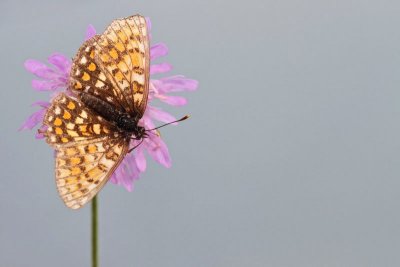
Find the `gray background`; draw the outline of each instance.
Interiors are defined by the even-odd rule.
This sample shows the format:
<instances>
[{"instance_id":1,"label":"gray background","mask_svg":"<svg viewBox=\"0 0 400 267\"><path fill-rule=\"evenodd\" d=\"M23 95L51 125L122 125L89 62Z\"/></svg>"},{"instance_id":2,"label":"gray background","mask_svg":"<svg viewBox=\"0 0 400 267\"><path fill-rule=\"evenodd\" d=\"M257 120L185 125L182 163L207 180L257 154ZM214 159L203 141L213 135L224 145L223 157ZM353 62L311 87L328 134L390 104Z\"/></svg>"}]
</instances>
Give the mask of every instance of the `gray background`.
<instances>
[{"instance_id":1,"label":"gray background","mask_svg":"<svg viewBox=\"0 0 400 267\"><path fill-rule=\"evenodd\" d=\"M152 162L132 193L110 184L100 194L100 245L102 266L400 266L400 153L400 74L400 1L333 1L255 1L206 1L2 1L0 5L1 138L0 143L1 180L0 185L0 266L89 266L89 206L77 211L67 210L58 197L54 185L52 150L43 142L34 140L32 131L19 133L15 130L33 110L29 104L45 96L30 89L31 76L23 68L23 61L28 58L44 59L55 50L73 56L81 42L87 25L92 22L100 32L114 18L140 13L152 17L154 40L166 42L171 49L167 60L175 66L173 73L186 75L200 80L199 91L187 95L190 101L187 107L167 109L177 116L190 113L193 118L177 127L169 127L162 130L173 159L173 167L168 170Z\"/></svg>"}]
</instances>

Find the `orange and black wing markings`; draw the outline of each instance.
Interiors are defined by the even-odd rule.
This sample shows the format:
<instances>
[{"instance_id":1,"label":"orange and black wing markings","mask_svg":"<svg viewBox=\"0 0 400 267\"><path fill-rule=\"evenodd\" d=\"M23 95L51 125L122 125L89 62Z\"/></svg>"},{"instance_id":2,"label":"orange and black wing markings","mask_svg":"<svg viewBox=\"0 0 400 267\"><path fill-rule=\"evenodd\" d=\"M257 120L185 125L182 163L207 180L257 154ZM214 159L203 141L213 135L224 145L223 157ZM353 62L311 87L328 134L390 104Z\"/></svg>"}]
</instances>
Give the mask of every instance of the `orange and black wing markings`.
<instances>
[{"instance_id":1,"label":"orange and black wing markings","mask_svg":"<svg viewBox=\"0 0 400 267\"><path fill-rule=\"evenodd\" d=\"M129 109L127 111L132 117L141 118L145 110L147 102L149 87L149 42L147 28L145 18L139 15L135 15L124 19L114 20L96 42L95 59L104 71L108 79L115 87L119 89L124 98L129 103Z\"/></svg>"},{"instance_id":2,"label":"orange and black wing markings","mask_svg":"<svg viewBox=\"0 0 400 267\"><path fill-rule=\"evenodd\" d=\"M85 42L78 51L74 59L70 74L69 88L74 92L78 93L84 92L90 94L110 103L112 105L118 110L125 111L130 107L121 93L118 88L114 88L113 84L109 81L105 74L95 60L95 46L96 42L99 37L98 34Z\"/></svg>"},{"instance_id":3,"label":"orange and black wing markings","mask_svg":"<svg viewBox=\"0 0 400 267\"><path fill-rule=\"evenodd\" d=\"M91 111L80 102L64 94L61 94L54 99L45 116L44 123L47 127L45 134L47 142L56 148L56 182L59 193L65 204L69 207L75 209L79 208L92 199L102 188L123 159L128 150L129 142L125 134L121 133L111 124L99 116L94 115Z\"/></svg>"},{"instance_id":4,"label":"orange and black wing markings","mask_svg":"<svg viewBox=\"0 0 400 267\"><path fill-rule=\"evenodd\" d=\"M103 137L86 143L80 143L73 146L60 146L56 148L56 183L59 194L66 206L73 209L77 209L81 207L91 200L103 187L107 182L114 171L120 164L128 150L128 142L123 139L111 139Z\"/></svg>"},{"instance_id":5,"label":"orange and black wing markings","mask_svg":"<svg viewBox=\"0 0 400 267\"><path fill-rule=\"evenodd\" d=\"M119 135L117 128L111 123L99 116L94 115L91 110L86 107L79 101L62 93L55 98L47 111L43 122L47 127L45 134L47 143L53 146L86 141L99 138L100 137L105 137Z\"/></svg>"}]
</instances>

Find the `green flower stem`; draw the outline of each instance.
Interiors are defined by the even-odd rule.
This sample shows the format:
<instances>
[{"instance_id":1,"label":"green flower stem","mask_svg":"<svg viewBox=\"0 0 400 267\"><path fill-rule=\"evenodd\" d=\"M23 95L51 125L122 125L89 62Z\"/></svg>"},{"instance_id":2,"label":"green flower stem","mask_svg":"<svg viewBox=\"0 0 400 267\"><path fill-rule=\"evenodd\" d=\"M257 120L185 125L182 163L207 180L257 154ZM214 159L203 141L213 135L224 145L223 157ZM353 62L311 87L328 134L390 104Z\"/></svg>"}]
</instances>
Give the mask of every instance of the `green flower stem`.
<instances>
[{"instance_id":1,"label":"green flower stem","mask_svg":"<svg viewBox=\"0 0 400 267\"><path fill-rule=\"evenodd\" d=\"M91 250L92 256L92 267L98 267L98 213L97 200L97 196L95 196L92 201L91 210L91 226L92 230L91 237L91 242L92 252Z\"/></svg>"}]
</instances>

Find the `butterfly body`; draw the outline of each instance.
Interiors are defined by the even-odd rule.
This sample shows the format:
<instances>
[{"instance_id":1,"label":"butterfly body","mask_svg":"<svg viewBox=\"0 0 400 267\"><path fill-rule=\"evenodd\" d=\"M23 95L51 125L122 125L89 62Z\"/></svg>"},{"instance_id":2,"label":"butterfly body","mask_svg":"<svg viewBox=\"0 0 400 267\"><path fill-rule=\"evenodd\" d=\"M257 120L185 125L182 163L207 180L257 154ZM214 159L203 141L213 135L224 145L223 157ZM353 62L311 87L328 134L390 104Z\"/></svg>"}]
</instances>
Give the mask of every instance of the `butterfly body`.
<instances>
[{"instance_id":1,"label":"butterfly body","mask_svg":"<svg viewBox=\"0 0 400 267\"><path fill-rule=\"evenodd\" d=\"M80 99L84 104L103 118L118 128L119 130L127 135L127 137L133 136L135 139L139 140L145 137L146 135L144 127L138 125L139 118L139 114L135 114L131 115L125 111L118 110L114 106L103 100L97 97L87 93L83 92L80 95Z\"/></svg>"}]
</instances>

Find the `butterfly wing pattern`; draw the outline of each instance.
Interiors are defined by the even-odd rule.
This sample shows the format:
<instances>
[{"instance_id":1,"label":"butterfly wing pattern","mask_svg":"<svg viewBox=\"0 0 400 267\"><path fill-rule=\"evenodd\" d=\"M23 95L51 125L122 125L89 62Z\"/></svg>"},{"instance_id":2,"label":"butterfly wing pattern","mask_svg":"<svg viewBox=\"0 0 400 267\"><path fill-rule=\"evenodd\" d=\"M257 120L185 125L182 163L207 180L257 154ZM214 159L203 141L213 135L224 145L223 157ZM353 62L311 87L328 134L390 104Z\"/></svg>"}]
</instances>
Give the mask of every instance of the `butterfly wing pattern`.
<instances>
[{"instance_id":1,"label":"butterfly wing pattern","mask_svg":"<svg viewBox=\"0 0 400 267\"><path fill-rule=\"evenodd\" d=\"M56 151L56 170L55 172L57 188L61 197L66 205L71 208L76 209L81 207L91 199L105 184L112 173L118 166L125 155L128 147L129 141L122 137L122 136L114 126L102 118L94 114L79 101L64 94L60 94L54 99L45 116L44 122L47 127L46 133L46 141L54 147Z\"/></svg>"},{"instance_id":2,"label":"butterfly wing pattern","mask_svg":"<svg viewBox=\"0 0 400 267\"><path fill-rule=\"evenodd\" d=\"M112 82L114 87L118 88L124 100L128 102L128 112L133 112L141 117L145 111L148 95L150 58L149 53L149 45L148 36L145 18L138 16L134 16L129 18L121 20L115 20L100 37L96 43L95 56L100 65L104 66L104 70L108 79Z\"/></svg>"},{"instance_id":3,"label":"butterfly wing pattern","mask_svg":"<svg viewBox=\"0 0 400 267\"><path fill-rule=\"evenodd\" d=\"M80 208L92 199L103 187L125 156L129 148L130 137L113 123L102 117L85 104L80 97L81 93L89 94L110 104L115 110L129 114L139 120L143 115L147 103L149 80L149 43L146 22L143 16L136 15L130 17L113 21L103 34L94 36L82 45L73 61L70 76L69 90L71 94L62 93L55 98L46 113L44 119L46 141L56 149L56 183L59 194L67 207L74 209Z\"/></svg>"},{"instance_id":4,"label":"butterfly wing pattern","mask_svg":"<svg viewBox=\"0 0 400 267\"><path fill-rule=\"evenodd\" d=\"M123 98L118 89L113 87L113 86L94 58L95 52L95 44L99 37L98 34L83 43L75 57L72 66L70 74L69 87L73 92L79 93L84 92L96 96L109 103L119 110L126 110L127 106Z\"/></svg>"}]
</instances>

